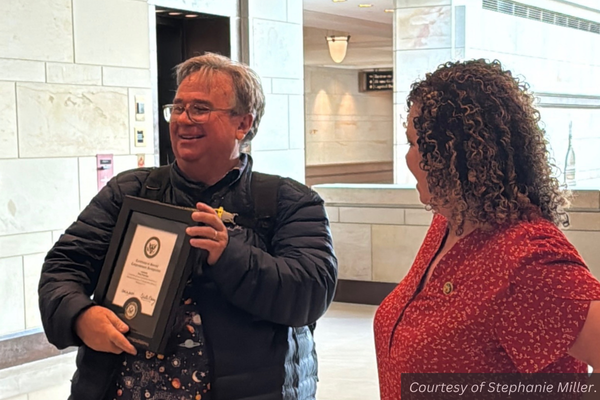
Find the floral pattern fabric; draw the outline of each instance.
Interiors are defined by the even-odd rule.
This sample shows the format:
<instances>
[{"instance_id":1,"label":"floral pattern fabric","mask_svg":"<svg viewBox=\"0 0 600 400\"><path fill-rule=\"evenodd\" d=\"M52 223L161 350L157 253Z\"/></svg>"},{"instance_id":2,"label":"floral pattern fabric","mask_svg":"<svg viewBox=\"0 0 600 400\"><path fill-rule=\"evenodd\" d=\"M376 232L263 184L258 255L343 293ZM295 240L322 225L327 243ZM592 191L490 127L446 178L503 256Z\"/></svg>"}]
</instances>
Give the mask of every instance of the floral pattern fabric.
<instances>
[{"instance_id":1,"label":"floral pattern fabric","mask_svg":"<svg viewBox=\"0 0 600 400\"><path fill-rule=\"evenodd\" d=\"M421 291L417 290L428 267L441 245L447 231L447 220L436 214L409 273L381 304L375 315L374 326L381 399L400 400L400 378L402 373L529 373L540 372L563 373L585 373L588 366L566 354L584 325L591 300L600 300L600 284L591 274L575 249L560 230L548 221L541 219L518 223L495 231L476 230L458 241L439 261L430 279Z\"/></svg>"}]
</instances>

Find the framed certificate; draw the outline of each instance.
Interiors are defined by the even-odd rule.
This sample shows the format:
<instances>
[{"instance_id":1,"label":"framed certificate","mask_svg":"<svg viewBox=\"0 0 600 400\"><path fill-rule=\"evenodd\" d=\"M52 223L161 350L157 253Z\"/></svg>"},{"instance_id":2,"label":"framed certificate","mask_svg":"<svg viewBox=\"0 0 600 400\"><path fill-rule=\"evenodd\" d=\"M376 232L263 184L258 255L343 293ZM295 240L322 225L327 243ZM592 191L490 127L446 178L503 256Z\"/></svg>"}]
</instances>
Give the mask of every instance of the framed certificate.
<instances>
[{"instance_id":1,"label":"framed certificate","mask_svg":"<svg viewBox=\"0 0 600 400\"><path fill-rule=\"evenodd\" d=\"M154 201L134 197L126 196L118 218L94 295L94 299L97 303L110 309L130 327L127 337L136 347L163 355L170 335L176 308L179 304L182 293L192 269L188 259L190 251L189 236L185 233L186 227L197 224L190 216L195 209L174 206Z\"/></svg>"}]
</instances>

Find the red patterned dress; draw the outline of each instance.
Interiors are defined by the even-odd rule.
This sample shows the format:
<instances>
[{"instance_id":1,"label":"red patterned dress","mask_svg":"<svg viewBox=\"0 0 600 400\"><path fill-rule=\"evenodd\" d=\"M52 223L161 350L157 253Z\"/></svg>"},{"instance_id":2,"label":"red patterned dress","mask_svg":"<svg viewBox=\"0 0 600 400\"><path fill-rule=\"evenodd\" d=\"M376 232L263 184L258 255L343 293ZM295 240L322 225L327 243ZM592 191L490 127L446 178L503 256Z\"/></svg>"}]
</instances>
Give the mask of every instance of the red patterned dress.
<instances>
[{"instance_id":1,"label":"red patterned dress","mask_svg":"<svg viewBox=\"0 0 600 400\"><path fill-rule=\"evenodd\" d=\"M440 260L427 284L416 294L421 281L430 263L440 247L447 230L447 220L436 214L409 273L378 308L374 322L374 329L381 398L385 400L400 400L400 377L402 373L480 373L587 372L587 365L566 354L584 325L591 300L600 300L600 284L591 274L575 249L556 226L543 219L520 223L495 231L476 230L460 240Z\"/></svg>"}]
</instances>

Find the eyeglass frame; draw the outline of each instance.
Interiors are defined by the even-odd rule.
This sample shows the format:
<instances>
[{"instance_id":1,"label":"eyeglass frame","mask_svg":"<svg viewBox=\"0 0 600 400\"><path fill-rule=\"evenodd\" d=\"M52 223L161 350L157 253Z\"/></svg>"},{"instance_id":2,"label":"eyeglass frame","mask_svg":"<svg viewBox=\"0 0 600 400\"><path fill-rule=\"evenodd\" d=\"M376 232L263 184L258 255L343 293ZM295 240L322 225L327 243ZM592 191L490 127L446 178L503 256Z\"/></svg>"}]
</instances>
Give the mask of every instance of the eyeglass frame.
<instances>
[{"instance_id":1,"label":"eyeglass frame","mask_svg":"<svg viewBox=\"0 0 600 400\"><path fill-rule=\"evenodd\" d=\"M226 111L230 113L230 114L234 114L235 108L229 108L225 109L213 108L205 107L206 112L200 115L207 115L206 120L202 122L199 122L193 119L189 112L189 105L198 105L201 103L193 103L193 102L183 106L185 112L187 116L190 121L196 124L204 124L208 122L210 118L211 113L214 111ZM174 114L172 113L173 108L177 106L182 106L178 104L166 104L162 106L163 112L163 117L166 121L166 122L170 124ZM165 112L170 109L171 118L167 119ZM182 114L181 112L178 116Z\"/></svg>"}]
</instances>

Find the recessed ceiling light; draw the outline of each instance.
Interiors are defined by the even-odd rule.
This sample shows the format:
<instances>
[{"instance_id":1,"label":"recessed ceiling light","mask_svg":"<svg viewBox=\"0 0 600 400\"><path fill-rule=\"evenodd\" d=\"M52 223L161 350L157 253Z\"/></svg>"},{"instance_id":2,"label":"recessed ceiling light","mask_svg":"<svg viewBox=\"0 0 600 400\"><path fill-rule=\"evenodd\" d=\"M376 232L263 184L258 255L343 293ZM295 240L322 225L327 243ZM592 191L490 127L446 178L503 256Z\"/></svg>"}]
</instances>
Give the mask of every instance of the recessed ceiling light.
<instances>
[{"instance_id":1,"label":"recessed ceiling light","mask_svg":"<svg viewBox=\"0 0 600 400\"><path fill-rule=\"evenodd\" d=\"M179 12L169 12L169 15L174 16L180 15L183 13Z\"/></svg>"},{"instance_id":2,"label":"recessed ceiling light","mask_svg":"<svg viewBox=\"0 0 600 400\"><path fill-rule=\"evenodd\" d=\"M158 10L157 8L156 13L163 13L167 11L168 10Z\"/></svg>"},{"instance_id":3,"label":"recessed ceiling light","mask_svg":"<svg viewBox=\"0 0 600 400\"><path fill-rule=\"evenodd\" d=\"M195 18L199 16L195 14L194 14L188 14L184 16L187 18Z\"/></svg>"},{"instance_id":4,"label":"recessed ceiling light","mask_svg":"<svg viewBox=\"0 0 600 400\"><path fill-rule=\"evenodd\" d=\"M335 3L348 1L346 0L331 0Z\"/></svg>"},{"instance_id":5,"label":"recessed ceiling light","mask_svg":"<svg viewBox=\"0 0 600 400\"><path fill-rule=\"evenodd\" d=\"M358 7L362 8L366 8L373 7L373 4L359 4Z\"/></svg>"},{"instance_id":6,"label":"recessed ceiling light","mask_svg":"<svg viewBox=\"0 0 600 400\"><path fill-rule=\"evenodd\" d=\"M394 11L394 9L385 9L384 12L389 13L393 13Z\"/></svg>"}]
</instances>

